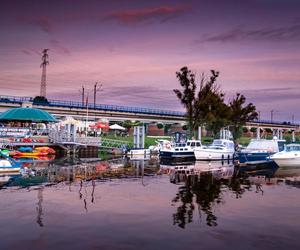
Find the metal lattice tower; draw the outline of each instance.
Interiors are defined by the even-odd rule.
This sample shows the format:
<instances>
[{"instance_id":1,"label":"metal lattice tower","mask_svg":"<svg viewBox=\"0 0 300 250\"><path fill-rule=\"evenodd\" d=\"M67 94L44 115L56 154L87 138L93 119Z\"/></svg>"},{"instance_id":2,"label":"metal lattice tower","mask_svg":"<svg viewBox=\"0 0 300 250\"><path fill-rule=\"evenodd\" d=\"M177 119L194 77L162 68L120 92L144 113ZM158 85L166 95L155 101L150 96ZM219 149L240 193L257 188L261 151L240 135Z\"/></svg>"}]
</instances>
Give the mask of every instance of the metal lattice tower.
<instances>
[{"instance_id":1,"label":"metal lattice tower","mask_svg":"<svg viewBox=\"0 0 300 250\"><path fill-rule=\"evenodd\" d=\"M41 68L42 66L42 74L41 81L40 96L46 97L46 67L48 63L49 65L48 57L48 53L47 53L49 49L44 49L42 52L42 62L40 66Z\"/></svg>"}]
</instances>

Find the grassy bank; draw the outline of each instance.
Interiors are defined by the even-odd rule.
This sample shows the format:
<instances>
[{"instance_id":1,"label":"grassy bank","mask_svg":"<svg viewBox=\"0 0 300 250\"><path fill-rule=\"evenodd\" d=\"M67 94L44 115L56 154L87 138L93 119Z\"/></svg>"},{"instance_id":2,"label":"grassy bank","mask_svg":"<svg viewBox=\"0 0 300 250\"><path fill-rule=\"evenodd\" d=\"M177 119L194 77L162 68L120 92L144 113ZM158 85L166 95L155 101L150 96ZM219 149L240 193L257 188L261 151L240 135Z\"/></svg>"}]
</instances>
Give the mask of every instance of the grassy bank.
<instances>
[{"instance_id":1,"label":"grassy bank","mask_svg":"<svg viewBox=\"0 0 300 250\"><path fill-rule=\"evenodd\" d=\"M146 136L145 139L145 148L147 148L152 145L156 145L156 141L163 138L164 139L169 139L170 141L170 137L166 136L165 137L157 136ZM118 140L124 141L128 142L129 145L133 145L133 136L121 137L123 136L121 136L108 135L103 138ZM242 146L247 146L252 138L248 137L241 137L239 140L239 144L244 145ZM214 138L212 137L204 137L206 136L202 137L202 143L205 145L211 144ZM291 142L291 136L287 136L283 138L289 143ZM300 137L296 137L296 142L300 142ZM269 136L271 137L266 139L272 139L272 136Z\"/></svg>"}]
</instances>

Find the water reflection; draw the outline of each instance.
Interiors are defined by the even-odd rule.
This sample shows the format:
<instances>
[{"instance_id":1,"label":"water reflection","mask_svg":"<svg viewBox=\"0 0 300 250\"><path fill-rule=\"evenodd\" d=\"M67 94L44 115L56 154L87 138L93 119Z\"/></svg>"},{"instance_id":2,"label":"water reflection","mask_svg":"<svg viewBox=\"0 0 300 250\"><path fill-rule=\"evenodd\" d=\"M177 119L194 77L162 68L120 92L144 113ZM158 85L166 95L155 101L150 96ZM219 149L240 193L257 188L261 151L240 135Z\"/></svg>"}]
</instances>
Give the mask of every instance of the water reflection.
<instances>
[{"instance_id":1,"label":"water reflection","mask_svg":"<svg viewBox=\"0 0 300 250\"><path fill-rule=\"evenodd\" d=\"M177 185L178 189L171 201L174 211L172 215L172 220L173 224L181 228L186 228L188 224L198 220L202 223L210 227L215 227L219 225L218 217L215 212L217 208L222 207L227 199L223 197L228 192L233 195L235 199L241 199L246 192L252 192L260 196L265 196L265 186L284 184L300 188L300 169L296 168L279 168L273 164L242 167L235 167L232 162L164 162L160 162L156 157L142 160L136 159L119 158L104 160L100 160L97 158L80 159L73 157L47 161L33 161L30 165L26 165L23 172L18 175L11 175L0 176L0 189L5 188L10 186L27 187L39 185L36 207L37 215L36 222L42 227L44 226L43 219L44 213L42 205L43 203L43 190L46 185L55 185L58 183L67 183L69 192L75 192L81 203L82 208L87 214L91 205L95 205L97 196L95 196L97 183L109 180L113 178L130 178L139 180L142 187L148 186L152 178L144 178L150 176L168 175L171 185Z\"/></svg>"},{"instance_id":2,"label":"water reflection","mask_svg":"<svg viewBox=\"0 0 300 250\"><path fill-rule=\"evenodd\" d=\"M273 164L252 166L239 168L228 162L192 162L190 163L161 165L163 172L169 174L171 183L179 185L178 191L172 201L172 205L176 208L172 217L174 225L178 225L180 228L184 228L193 221L196 215L201 222L205 221L206 226L214 227L218 225L218 218L214 213L215 208L225 203L224 194L228 192L233 193L236 199L241 199L246 192L253 192L260 195L264 195L264 185L277 185L283 182L288 185L300 187L300 169L287 169L289 170L279 169ZM292 179L287 177L288 172L292 174Z\"/></svg>"},{"instance_id":3,"label":"water reflection","mask_svg":"<svg viewBox=\"0 0 300 250\"><path fill-rule=\"evenodd\" d=\"M234 172L234 166L231 164L222 164L219 162L197 162L193 164L174 166L170 173L170 182L176 184L181 184L175 197L172 201L173 205L176 206L176 210L173 216L173 223L184 229L187 224L192 222L195 213L197 209L196 215L198 216L200 221L205 220L208 226L218 226L217 217L213 212L213 208L217 205L222 203L222 189L226 184L228 187Z\"/></svg>"},{"instance_id":4,"label":"water reflection","mask_svg":"<svg viewBox=\"0 0 300 250\"><path fill-rule=\"evenodd\" d=\"M36 220L39 226L42 227L44 226L42 217L43 213L42 202L43 204L43 187L41 187L38 189L37 196L38 200L36 209L37 211L37 220Z\"/></svg>"}]
</instances>

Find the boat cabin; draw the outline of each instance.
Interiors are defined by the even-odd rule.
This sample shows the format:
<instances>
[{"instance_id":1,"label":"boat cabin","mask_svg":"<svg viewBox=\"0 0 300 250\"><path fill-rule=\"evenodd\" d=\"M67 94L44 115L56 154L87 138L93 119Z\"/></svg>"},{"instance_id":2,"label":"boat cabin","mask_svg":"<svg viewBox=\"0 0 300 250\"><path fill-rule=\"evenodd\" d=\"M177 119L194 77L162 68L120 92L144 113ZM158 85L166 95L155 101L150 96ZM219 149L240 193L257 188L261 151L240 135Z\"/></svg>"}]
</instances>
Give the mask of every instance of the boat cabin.
<instances>
[{"instance_id":1,"label":"boat cabin","mask_svg":"<svg viewBox=\"0 0 300 250\"><path fill-rule=\"evenodd\" d=\"M285 151L288 152L295 151L299 151L300 153L300 144L290 144L286 145Z\"/></svg>"}]
</instances>

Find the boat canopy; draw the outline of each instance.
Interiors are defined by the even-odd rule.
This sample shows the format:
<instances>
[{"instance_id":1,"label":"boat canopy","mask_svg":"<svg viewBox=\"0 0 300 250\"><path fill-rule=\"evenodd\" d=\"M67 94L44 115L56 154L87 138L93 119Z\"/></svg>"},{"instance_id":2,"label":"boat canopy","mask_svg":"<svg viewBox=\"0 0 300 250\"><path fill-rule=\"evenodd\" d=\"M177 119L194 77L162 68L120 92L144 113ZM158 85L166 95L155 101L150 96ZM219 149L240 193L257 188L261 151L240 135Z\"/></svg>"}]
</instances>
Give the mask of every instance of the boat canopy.
<instances>
[{"instance_id":1,"label":"boat canopy","mask_svg":"<svg viewBox=\"0 0 300 250\"><path fill-rule=\"evenodd\" d=\"M278 146L278 142L274 140L257 140L253 139L253 141L252 139L246 149L246 151L254 151L259 150L271 152L278 152L279 150Z\"/></svg>"}]
</instances>

